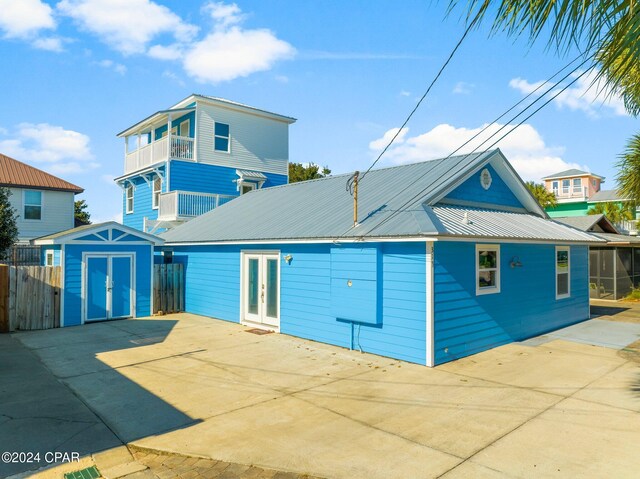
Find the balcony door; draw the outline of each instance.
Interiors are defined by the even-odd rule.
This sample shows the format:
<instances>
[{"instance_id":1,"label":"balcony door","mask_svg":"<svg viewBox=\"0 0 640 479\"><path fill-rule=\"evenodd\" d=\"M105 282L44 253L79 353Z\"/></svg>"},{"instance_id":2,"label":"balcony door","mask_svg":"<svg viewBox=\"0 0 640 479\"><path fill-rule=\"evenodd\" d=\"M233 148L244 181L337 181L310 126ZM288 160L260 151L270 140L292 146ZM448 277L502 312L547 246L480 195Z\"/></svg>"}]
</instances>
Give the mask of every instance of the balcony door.
<instances>
[{"instance_id":1,"label":"balcony door","mask_svg":"<svg viewBox=\"0 0 640 479\"><path fill-rule=\"evenodd\" d=\"M242 256L242 319L245 323L272 329L279 329L280 323L280 285L279 252L244 252Z\"/></svg>"}]
</instances>

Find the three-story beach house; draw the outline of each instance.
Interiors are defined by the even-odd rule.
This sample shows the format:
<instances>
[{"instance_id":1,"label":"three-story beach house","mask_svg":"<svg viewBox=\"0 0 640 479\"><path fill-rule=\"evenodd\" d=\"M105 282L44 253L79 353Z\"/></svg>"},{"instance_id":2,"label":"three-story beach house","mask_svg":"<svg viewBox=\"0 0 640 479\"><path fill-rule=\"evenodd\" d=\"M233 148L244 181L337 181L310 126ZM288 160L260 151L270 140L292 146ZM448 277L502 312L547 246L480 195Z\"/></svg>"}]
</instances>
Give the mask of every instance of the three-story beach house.
<instances>
[{"instance_id":1,"label":"three-story beach house","mask_svg":"<svg viewBox=\"0 0 640 479\"><path fill-rule=\"evenodd\" d=\"M125 139L124 174L114 180L123 188L123 224L151 233L170 228L209 211L241 195L254 190L288 183L288 128L296 119L224 99L193 94L168 109L158 111L121 132L117 135Z\"/></svg>"}]
</instances>

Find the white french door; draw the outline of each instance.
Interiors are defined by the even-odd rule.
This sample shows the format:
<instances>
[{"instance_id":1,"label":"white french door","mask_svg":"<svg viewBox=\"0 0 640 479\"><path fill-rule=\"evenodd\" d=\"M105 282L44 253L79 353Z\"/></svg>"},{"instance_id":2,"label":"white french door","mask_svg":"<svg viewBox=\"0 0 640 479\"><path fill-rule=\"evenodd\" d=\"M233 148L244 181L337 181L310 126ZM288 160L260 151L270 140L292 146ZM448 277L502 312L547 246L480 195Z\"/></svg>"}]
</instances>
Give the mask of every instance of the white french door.
<instances>
[{"instance_id":1,"label":"white french door","mask_svg":"<svg viewBox=\"0 0 640 479\"><path fill-rule=\"evenodd\" d=\"M278 329L280 325L279 311L280 307L280 288L279 253L258 253L248 252L243 254L243 264L242 305L243 321L258 325Z\"/></svg>"}]
</instances>

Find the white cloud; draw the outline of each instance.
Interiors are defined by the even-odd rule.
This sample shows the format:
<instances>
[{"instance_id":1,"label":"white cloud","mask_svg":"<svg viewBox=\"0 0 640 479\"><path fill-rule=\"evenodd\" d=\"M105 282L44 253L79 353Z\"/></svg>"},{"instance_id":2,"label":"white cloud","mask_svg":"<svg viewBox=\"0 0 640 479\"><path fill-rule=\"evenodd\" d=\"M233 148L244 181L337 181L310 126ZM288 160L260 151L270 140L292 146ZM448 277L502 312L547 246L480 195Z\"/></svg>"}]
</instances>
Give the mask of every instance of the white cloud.
<instances>
[{"instance_id":1,"label":"white cloud","mask_svg":"<svg viewBox=\"0 0 640 479\"><path fill-rule=\"evenodd\" d=\"M180 86L184 87L185 83L183 79L179 76L172 72L168 70L167 70L162 73L162 76L171 80L178 84Z\"/></svg>"},{"instance_id":2,"label":"white cloud","mask_svg":"<svg viewBox=\"0 0 640 479\"><path fill-rule=\"evenodd\" d=\"M461 82L457 82L452 91L452 93L457 94L470 94L475 85L467 82L459 81Z\"/></svg>"},{"instance_id":3,"label":"white cloud","mask_svg":"<svg viewBox=\"0 0 640 479\"><path fill-rule=\"evenodd\" d=\"M244 20L244 16L241 12L241 10L235 3L231 4L225 4L222 2L210 2L202 8L203 13L209 14L216 24L216 27L223 29L232 25L240 23Z\"/></svg>"},{"instance_id":4,"label":"white cloud","mask_svg":"<svg viewBox=\"0 0 640 479\"><path fill-rule=\"evenodd\" d=\"M56 26L51 7L45 3L39 0L0 0L0 28L3 32L6 38L20 38L22 39L34 37L42 30L52 29Z\"/></svg>"},{"instance_id":5,"label":"white cloud","mask_svg":"<svg viewBox=\"0 0 640 479\"><path fill-rule=\"evenodd\" d=\"M411 92L405 90L401 90L400 92L400 96L408 97L411 96Z\"/></svg>"},{"instance_id":6,"label":"white cloud","mask_svg":"<svg viewBox=\"0 0 640 479\"><path fill-rule=\"evenodd\" d=\"M125 75L127 71L127 67L124 65L113 61L113 60L106 59L94 63L94 64L106 69L110 69L121 75Z\"/></svg>"},{"instance_id":7,"label":"white cloud","mask_svg":"<svg viewBox=\"0 0 640 479\"><path fill-rule=\"evenodd\" d=\"M215 31L205 37L202 41L196 42L186 54L183 65L187 74L200 82L216 83L250 75L255 72L269 70L274 63L280 60L291 58L295 52L294 48L286 42L279 39L270 31L265 29L253 30L244 30L235 26L228 29Z\"/></svg>"},{"instance_id":8,"label":"white cloud","mask_svg":"<svg viewBox=\"0 0 640 479\"><path fill-rule=\"evenodd\" d=\"M84 29L95 34L107 44L126 55L145 52L148 43L161 34L172 34L178 41L190 41L197 32L197 27L184 22L181 18L169 9L150 0L62 0L57 5L57 9L63 14L72 18Z\"/></svg>"},{"instance_id":9,"label":"white cloud","mask_svg":"<svg viewBox=\"0 0 640 479\"><path fill-rule=\"evenodd\" d=\"M178 60L183 54L183 49L184 47L179 44L175 44L167 46L159 45L155 45L148 49L148 55L153 58L161 60Z\"/></svg>"},{"instance_id":10,"label":"white cloud","mask_svg":"<svg viewBox=\"0 0 640 479\"><path fill-rule=\"evenodd\" d=\"M428 132L414 136L408 136L408 128L401 133L386 154L386 161L397 164L430 160L447 156L471 139L469 143L455 154L463 154L475 151L481 151L490 147L495 148L499 147L523 179L539 181L543 176L571 168L587 170L586 166L568 162L563 159L564 147L556 147L548 146L538 131L531 124L523 124L495 145L492 144L505 133L511 130L516 125L492 125L482 132L487 125L483 125L477 128L459 128L446 124L439 124ZM383 137L371 142L369 147L377 155L399 129L395 128L386 132ZM476 139L471 140L475 135L479 135Z\"/></svg>"},{"instance_id":11,"label":"white cloud","mask_svg":"<svg viewBox=\"0 0 640 479\"><path fill-rule=\"evenodd\" d=\"M558 108L565 108L582 111L592 118L598 118L600 110L607 109L615 115L622 116L628 115L621 97L605 85L597 76L597 72L592 71L580 77L583 72L578 71L571 75L573 79L577 79L573 85L561 93L553 100ZM532 93L545 82L542 81L531 83L521 78L513 78L508 85L524 94ZM551 83L537 91L536 94L540 94L555 86ZM549 94L550 97L561 90L561 85L554 85L558 87L553 89Z\"/></svg>"},{"instance_id":12,"label":"white cloud","mask_svg":"<svg viewBox=\"0 0 640 479\"><path fill-rule=\"evenodd\" d=\"M89 146L90 140L88 136L81 133L45 123L36 124L28 123L20 123L12 134L7 131L2 132L4 139L0 138L0 151L15 159L29 163L47 163L46 170L58 173L77 173L93 169L99 166L95 161Z\"/></svg>"}]
</instances>

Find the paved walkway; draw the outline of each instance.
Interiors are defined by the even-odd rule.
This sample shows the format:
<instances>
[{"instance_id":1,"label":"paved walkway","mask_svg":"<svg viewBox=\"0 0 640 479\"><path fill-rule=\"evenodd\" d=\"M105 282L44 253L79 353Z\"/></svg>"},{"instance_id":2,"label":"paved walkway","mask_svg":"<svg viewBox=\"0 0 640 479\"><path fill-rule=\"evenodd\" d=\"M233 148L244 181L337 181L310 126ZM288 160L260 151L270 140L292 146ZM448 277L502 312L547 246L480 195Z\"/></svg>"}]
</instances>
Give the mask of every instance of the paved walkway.
<instances>
[{"instance_id":1,"label":"paved walkway","mask_svg":"<svg viewBox=\"0 0 640 479\"><path fill-rule=\"evenodd\" d=\"M132 458L134 462L148 468L133 473L143 477L176 477L175 467L184 468L189 458L173 466L176 456L208 457L209 472L225 467L220 477L276 471L335 478L442 477L635 477L640 467L640 365L628 356L633 346L593 345L568 335L538 344L514 343L432 369L277 334L255 336L239 325L186 314L163 317L104 323L44 332L21 333L15 336L41 359L59 380L71 389L122 442L164 453ZM597 321L607 321L612 331L632 321L612 321L601 315ZM177 477L207 477L200 471L188 470Z\"/></svg>"}]
</instances>

